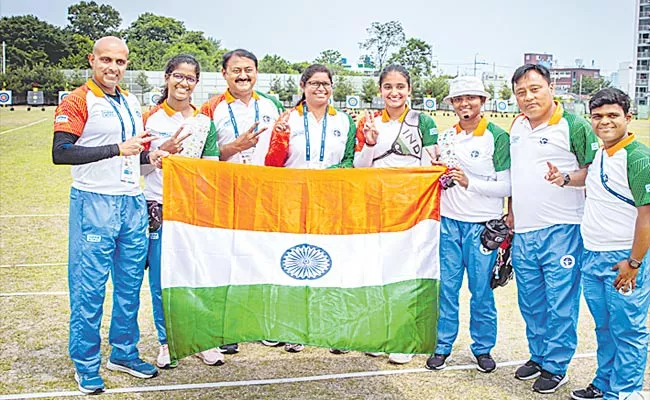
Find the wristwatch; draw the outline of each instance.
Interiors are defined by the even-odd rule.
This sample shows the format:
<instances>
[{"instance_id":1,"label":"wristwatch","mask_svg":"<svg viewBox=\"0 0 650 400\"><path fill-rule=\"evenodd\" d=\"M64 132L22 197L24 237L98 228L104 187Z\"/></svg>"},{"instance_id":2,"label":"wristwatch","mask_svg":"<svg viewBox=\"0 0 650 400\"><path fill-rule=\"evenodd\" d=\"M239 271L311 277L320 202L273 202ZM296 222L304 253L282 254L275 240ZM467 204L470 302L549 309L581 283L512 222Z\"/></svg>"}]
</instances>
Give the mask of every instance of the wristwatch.
<instances>
[{"instance_id":1,"label":"wristwatch","mask_svg":"<svg viewBox=\"0 0 650 400\"><path fill-rule=\"evenodd\" d=\"M636 269L637 269L640 267L641 263L641 261L639 261L630 257L628 260L628 262L631 268Z\"/></svg>"},{"instance_id":2,"label":"wristwatch","mask_svg":"<svg viewBox=\"0 0 650 400\"><path fill-rule=\"evenodd\" d=\"M564 180L561 186L562 187L563 187L568 184L571 180L570 175L571 174L568 173L564 174Z\"/></svg>"}]
</instances>

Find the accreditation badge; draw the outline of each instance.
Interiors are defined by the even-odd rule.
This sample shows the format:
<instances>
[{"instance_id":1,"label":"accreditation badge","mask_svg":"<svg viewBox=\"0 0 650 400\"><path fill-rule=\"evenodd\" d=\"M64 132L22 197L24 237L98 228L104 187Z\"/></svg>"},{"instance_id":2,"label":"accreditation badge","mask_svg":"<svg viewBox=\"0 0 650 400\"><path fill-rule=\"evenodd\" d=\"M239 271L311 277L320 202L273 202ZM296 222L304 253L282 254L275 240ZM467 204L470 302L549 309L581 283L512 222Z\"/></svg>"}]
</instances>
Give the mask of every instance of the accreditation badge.
<instances>
[{"instance_id":1,"label":"accreditation badge","mask_svg":"<svg viewBox=\"0 0 650 400\"><path fill-rule=\"evenodd\" d=\"M122 156L121 167L121 182L129 184L136 185L137 183L136 181L137 177L135 167L139 168L139 155L135 155L131 156Z\"/></svg>"}]
</instances>

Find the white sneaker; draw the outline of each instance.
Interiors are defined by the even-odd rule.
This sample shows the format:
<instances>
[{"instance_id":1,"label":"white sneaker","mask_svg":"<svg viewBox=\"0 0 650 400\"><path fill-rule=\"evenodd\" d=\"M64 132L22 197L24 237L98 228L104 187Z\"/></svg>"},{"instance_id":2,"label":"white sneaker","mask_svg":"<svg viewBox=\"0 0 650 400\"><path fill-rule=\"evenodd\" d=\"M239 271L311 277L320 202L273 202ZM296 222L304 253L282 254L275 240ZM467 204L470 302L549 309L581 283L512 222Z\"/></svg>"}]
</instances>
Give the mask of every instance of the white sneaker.
<instances>
[{"instance_id":1,"label":"white sneaker","mask_svg":"<svg viewBox=\"0 0 650 400\"><path fill-rule=\"evenodd\" d=\"M381 356L385 354L384 352L365 352L365 355L373 357L377 357Z\"/></svg>"},{"instance_id":2,"label":"white sneaker","mask_svg":"<svg viewBox=\"0 0 650 400\"><path fill-rule=\"evenodd\" d=\"M162 369L167 369L174 368L178 365L177 361L171 361L170 358L168 346L169 345L165 344L160 346L159 353L156 362L157 366Z\"/></svg>"},{"instance_id":3,"label":"white sneaker","mask_svg":"<svg viewBox=\"0 0 650 400\"><path fill-rule=\"evenodd\" d=\"M277 341L267 340L261 340L261 343L266 346L269 347L275 347L279 345L281 343Z\"/></svg>"},{"instance_id":4,"label":"white sneaker","mask_svg":"<svg viewBox=\"0 0 650 400\"><path fill-rule=\"evenodd\" d=\"M285 344L285 351L292 353L295 353L300 352L304 349L304 345L300 344L294 344L289 343Z\"/></svg>"},{"instance_id":5,"label":"white sneaker","mask_svg":"<svg viewBox=\"0 0 650 400\"><path fill-rule=\"evenodd\" d=\"M409 363L412 359L413 358L413 354L412 354L391 353L389 356L389 362L396 364L405 364Z\"/></svg>"},{"instance_id":6,"label":"white sneaker","mask_svg":"<svg viewBox=\"0 0 650 400\"><path fill-rule=\"evenodd\" d=\"M224 355L215 348L201 352L197 353L196 352L195 356L203 361L204 364L212 366L219 366L224 364Z\"/></svg>"}]
</instances>

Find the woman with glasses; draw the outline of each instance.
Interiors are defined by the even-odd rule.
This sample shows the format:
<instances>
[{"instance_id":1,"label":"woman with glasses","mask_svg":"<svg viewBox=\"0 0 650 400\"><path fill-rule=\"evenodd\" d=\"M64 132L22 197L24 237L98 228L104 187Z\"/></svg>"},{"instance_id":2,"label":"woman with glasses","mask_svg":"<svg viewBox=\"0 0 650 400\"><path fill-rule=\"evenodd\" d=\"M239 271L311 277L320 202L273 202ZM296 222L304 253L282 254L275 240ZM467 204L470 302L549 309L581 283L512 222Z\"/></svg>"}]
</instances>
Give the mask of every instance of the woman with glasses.
<instances>
[{"instance_id":1,"label":"woman with glasses","mask_svg":"<svg viewBox=\"0 0 650 400\"><path fill-rule=\"evenodd\" d=\"M202 127L204 131L210 130L207 137L217 135L214 126L206 117L195 118L200 111L191 102L191 96L199 80L200 68L198 61L192 55L177 55L168 61L165 70L165 86L159 103L143 116L146 130L156 137L151 143L151 150L159 149L165 150L171 154L187 155L183 150L183 145L194 145L199 147L192 156L197 157L205 155L205 149L202 149L205 139L197 141L198 132ZM150 223L149 249L147 259L154 320L160 345L157 366L164 369L177 367L176 361L171 361L168 348L162 300L161 279L162 208L162 169L144 172L145 187L144 194L148 204ZM216 349L211 349L196 354L206 365L223 365L224 356ZM190 134L182 133L184 125L192 126L195 138L185 141ZM218 159L218 153L211 157Z\"/></svg>"},{"instance_id":2,"label":"woman with glasses","mask_svg":"<svg viewBox=\"0 0 650 400\"><path fill-rule=\"evenodd\" d=\"M332 75L328 68L322 65L314 64L305 69L301 77L300 86L303 91L302 97L293 109L283 113L276 122L272 130L269 149L265 159L265 165L269 166L308 169L352 168L355 138L355 125L351 117L329 105L329 99L332 93ZM305 347L301 344L285 343L285 350L293 353L302 351Z\"/></svg>"},{"instance_id":3,"label":"woman with glasses","mask_svg":"<svg viewBox=\"0 0 650 400\"><path fill-rule=\"evenodd\" d=\"M367 111L365 116L358 121L357 128L357 141L354 162L354 167L372 167L377 168L431 166L431 160L428 150L432 150L437 141L437 128L435 123L429 115L411 110L406 102L412 90L409 72L404 67L392 64L384 68L379 77L380 92L385 104L385 109L372 113ZM397 364L406 364L412 360L413 354L389 354L389 362ZM371 356L379 356L383 353L365 353Z\"/></svg>"}]
</instances>

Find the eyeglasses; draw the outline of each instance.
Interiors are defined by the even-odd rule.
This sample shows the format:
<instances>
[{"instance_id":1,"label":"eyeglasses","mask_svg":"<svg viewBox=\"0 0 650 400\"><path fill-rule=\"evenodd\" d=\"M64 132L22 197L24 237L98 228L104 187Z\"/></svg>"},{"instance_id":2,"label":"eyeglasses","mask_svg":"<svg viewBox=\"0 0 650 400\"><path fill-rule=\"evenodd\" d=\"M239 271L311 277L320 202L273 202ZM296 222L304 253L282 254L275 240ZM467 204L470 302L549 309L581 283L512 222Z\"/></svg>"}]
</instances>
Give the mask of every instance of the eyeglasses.
<instances>
[{"instance_id":1,"label":"eyeglasses","mask_svg":"<svg viewBox=\"0 0 650 400\"><path fill-rule=\"evenodd\" d=\"M180 83L184 80L186 80L188 84L192 85L197 83L198 79L195 77L186 75L179 73L173 73L169 75L176 81Z\"/></svg>"},{"instance_id":2,"label":"eyeglasses","mask_svg":"<svg viewBox=\"0 0 650 400\"><path fill-rule=\"evenodd\" d=\"M333 85L329 82L328 82L308 81L307 84L308 85L313 89L317 89L321 86L325 89L330 89Z\"/></svg>"}]
</instances>

